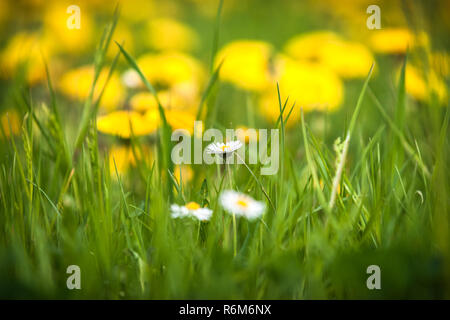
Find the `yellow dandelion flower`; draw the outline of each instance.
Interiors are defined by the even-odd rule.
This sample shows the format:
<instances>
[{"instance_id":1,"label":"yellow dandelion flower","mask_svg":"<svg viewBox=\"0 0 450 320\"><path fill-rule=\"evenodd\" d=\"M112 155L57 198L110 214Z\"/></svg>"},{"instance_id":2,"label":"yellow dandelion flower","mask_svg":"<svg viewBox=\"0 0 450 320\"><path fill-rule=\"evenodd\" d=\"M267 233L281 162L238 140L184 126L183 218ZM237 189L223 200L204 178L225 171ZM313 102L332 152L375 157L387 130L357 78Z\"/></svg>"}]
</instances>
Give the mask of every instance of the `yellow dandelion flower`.
<instances>
[{"instance_id":1,"label":"yellow dandelion flower","mask_svg":"<svg viewBox=\"0 0 450 320\"><path fill-rule=\"evenodd\" d=\"M250 40L239 40L226 44L217 54L215 60L216 66L223 61L222 67L220 71L220 76L222 80L227 81L242 89L254 91L264 90L270 82L271 78L270 65L270 61L273 51L272 46L266 42Z\"/></svg>"},{"instance_id":2,"label":"yellow dandelion flower","mask_svg":"<svg viewBox=\"0 0 450 320\"><path fill-rule=\"evenodd\" d=\"M192 181L192 180L194 173L190 165L180 165L180 166L176 166L174 169L174 176L179 184L181 180L182 181L184 185L186 183ZM180 175L180 167L181 169L181 178Z\"/></svg>"},{"instance_id":3,"label":"yellow dandelion flower","mask_svg":"<svg viewBox=\"0 0 450 320\"><path fill-rule=\"evenodd\" d=\"M43 16L44 34L52 40L54 50L58 52L66 53L70 54L84 52L91 47L93 38L93 25L92 18L86 7L81 6L81 11L80 28L68 28L67 23L69 16L66 10L67 10L68 4L52 2L54 4L47 6Z\"/></svg>"},{"instance_id":4,"label":"yellow dandelion flower","mask_svg":"<svg viewBox=\"0 0 450 320\"><path fill-rule=\"evenodd\" d=\"M425 101L429 98L430 94L436 94L436 95L441 103L447 103L447 89L445 84L441 78L433 71L428 72L428 78L426 79L421 71L417 68L413 66L408 64L405 70L405 88L408 93L416 99L420 101Z\"/></svg>"},{"instance_id":5,"label":"yellow dandelion flower","mask_svg":"<svg viewBox=\"0 0 450 320\"><path fill-rule=\"evenodd\" d=\"M407 65L405 72L405 83L406 91L414 97L419 100L424 100L426 96L427 88L426 89L426 84L420 73L416 68L411 66L412 65Z\"/></svg>"},{"instance_id":6,"label":"yellow dandelion flower","mask_svg":"<svg viewBox=\"0 0 450 320\"><path fill-rule=\"evenodd\" d=\"M344 93L344 87L342 82L338 76L331 70L324 66L316 63L296 61L284 56L279 56L276 60L276 78L279 83L283 101L288 95L290 103L296 102L296 106L293 110L286 125L291 126L299 121L300 117L300 106L306 111L316 110L323 111L327 110L330 111L337 109L342 102ZM271 121L276 121L279 116L279 110L277 94L276 90L269 90L260 98L260 108L263 114ZM288 106L285 115L286 117L290 109Z\"/></svg>"},{"instance_id":7,"label":"yellow dandelion flower","mask_svg":"<svg viewBox=\"0 0 450 320\"><path fill-rule=\"evenodd\" d=\"M359 43L344 41L332 42L323 47L322 58L323 63L329 67L339 75L344 78L362 78L366 77L374 60L374 58L370 51L363 45Z\"/></svg>"},{"instance_id":8,"label":"yellow dandelion flower","mask_svg":"<svg viewBox=\"0 0 450 320\"><path fill-rule=\"evenodd\" d=\"M184 129L188 130L190 134L194 134L194 122L196 119L195 115L189 112L177 110L167 110L165 113L168 122L174 130L177 129Z\"/></svg>"},{"instance_id":9,"label":"yellow dandelion flower","mask_svg":"<svg viewBox=\"0 0 450 320\"><path fill-rule=\"evenodd\" d=\"M364 40L373 30L366 28L366 23L367 19L370 15L365 12L370 5L377 4L381 9L381 14L383 22L381 27L385 28L384 23L399 25L404 25L407 23L403 9L402 0L380 0L376 1L368 0L343 0L339 1L333 0L321 0L323 1L308 0L308 4L310 5L310 9L319 11L327 16L327 18L339 23L339 25L345 28L347 34L351 34L353 39L359 39ZM414 5L412 2L411 4L412 8Z\"/></svg>"},{"instance_id":10,"label":"yellow dandelion flower","mask_svg":"<svg viewBox=\"0 0 450 320\"><path fill-rule=\"evenodd\" d=\"M123 25L119 24L114 31L112 39L113 41L110 45L107 52L107 57L112 59L113 58L114 58L119 51L119 49L115 43L113 42L115 41L122 45L126 47L127 52L132 53L134 52L134 40L132 32L126 27Z\"/></svg>"},{"instance_id":11,"label":"yellow dandelion flower","mask_svg":"<svg viewBox=\"0 0 450 320\"><path fill-rule=\"evenodd\" d=\"M236 130L236 135L239 141L240 140L242 142L247 143L247 144L252 141L259 141L259 134L257 130L255 129L254 131L245 126L238 126Z\"/></svg>"},{"instance_id":12,"label":"yellow dandelion flower","mask_svg":"<svg viewBox=\"0 0 450 320\"><path fill-rule=\"evenodd\" d=\"M194 58L186 54L175 52L166 52L168 53L154 54L146 54L140 57L137 62L147 79L158 89L166 89L175 87L189 91L194 95L198 93L205 77L204 70L202 64Z\"/></svg>"},{"instance_id":13,"label":"yellow dandelion flower","mask_svg":"<svg viewBox=\"0 0 450 320\"><path fill-rule=\"evenodd\" d=\"M158 93L158 98L160 102L165 109L183 110L187 111L192 110L195 105L176 91L172 90L164 90L159 92ZM140 112L144 112L151 109L157 109L158 107L156 100L153 94L149 92L139 92L132 96L130 100L130 104L131 108L135 110Z\"/></svg>"},{"instance_id":14,"label":"yellow dandelion flower","mask_svg":"<svg viewBox=\"0 0 450 320\"><path fill-rule=\"evenodd\" d=\"M88 97L94 76L94 68L91 66L84 66L69 71L62 76L59 84L62 92L73 99L82 100L86 99ZM125 90L118 75L114 73L109 80L107 85L103 93L100 105L108 110L115 110L122 102L125 95ZM99 76L94 93L94 99L97 99L107 80L109 71L107 70L102 70Z\"/></svg>"},{"instance_id":15,"label":"yellow dandelion flower","mask_svg":"<svg viewBox=\"0 0 450 320\"><path fill-rule=\"evenodd\" d=\"M1 24L3 27L3 23L10 17L11 11L11 5L6 1L1 1L0 4L0 26Z\"/></svg>"},{"instance_id":16,"label":"yellow dandelion flower","mask_svg":"<svg viewBox=\"0 0 450 320\"><path fill-rule=\"evenodd\" d=\"M141 149L135 148L136 156L130 145L113 145L110 149L108 153L109 163L110 172L111 176L116 177L114 162L116 163L117 170L119 174L123 174L127 172L129 168L136 166L137 160L144 160L150 161L153 157L151 150L147 147L143 146ZM138 153L141 151L143 153Z\"/></svg>"},{"instance_id":17,"label":"yellow dandelion flower","mask_svg":"<svg viewBox=\"0 0 450 320\"><path fill-rule=\"evenodd\" d=\"M133 152L129 146L112 146L109 152L109 165L111 177L116 175L115 168L117 168L117 172L120 174L126 173L129 167L133 165L134 166L136 162ZM114 166L114 162L115 164L117 166Z\"/></svg>"},{"instance_id":18,"label":"yellow dandelion flower","mask_svg":"<svg viewBox=\"0 0 450 320\"><path fill-rule=\"evenodd\" d=\"M2 76L11 77L22 66L26 72L26 78L28 83L32 85L46 78L46 74L43 56L48 59L51 52L47 41L41 37L34 33L20 32L11 37L5 48L0 55L0 60L2 71Z\"/></svg>"},{"instance_id":19,"label":"yellow dandelion flower","mask_svg":"<svg viewBox=\"0 0 450 320\"><path fill-rule=\"evenodd\" d=\"M121 17L130 22L134 23L142 21L148 21L150 12L155 12L156 7L154 1L144 0L128 0L127 5L121 6ZM99 0L102 5L108 4L104 0Z\"/></svg>"},{"instance_id":20,"label":"yellow dandelion flower","mask_svg":"<svg viewBox=\"0 0 450 320\"><path fill-rule=\"evenodd\" d=\"M444 77L448 77L450 73L450 55L446 53L442 52L435 52L430 55L430 64L433 69L434 70L440 75Z\"/></svg>"},{"instance_id":21,"label":"yellow dandelion flower","mask_svg":"<svg viewBox=\"0 0 450 320\"><path fill-rule=\"evenodd\" d=\"M285 51L292 57L303 60L308 60L312 62L317 62L325 65L344 78L361 78L366 77L369 70L374 60L374 58L370 51L363 45L359 43L342 40L337 34L327 31L319 31L293 37L285 46Z\"/></svg>"},{"instance_id":22,"label":"yellow dandelion flower","mask_svg":"<svg viewBox=\"0 0 450 320\"><path fill-rule=\"evenodd\" d=\"M427 35L423 32L416 36L408 29L402 28L385 28L387 29L373 30L371 36L369 40L371 46L374 51L378 53L389 54L400 54L405 53L408 47L410 48L421 45L428 45L428 39Z\"/></svg>"},{"instance_id":23,"label":"yellow dandelion flower","mask_svg":"<svg viewBox=\"0 0 450 320\"><path fill-rule=\"evenodd\" d=\"M156 19L151 19L148 24L147 29L147 37L150 47L157 50L162 50L191 51L197 47L199 40L198 36L193 29L179 21L169 18L158 18Z\"/></svg>"},{"instance_id":24,"label":"yellow dandelion flower","mask_svg":"<svg viewBox=\"0 0 450 320\"><path fill-rule=\"evenodd\" d=\"M6 136L6 137L10 137L12 133L12 135L16 135L20 132L21 122L18 113L14 110L10 110L8 111L3 113L0 118L0 123L3 131Z\"/></svg>"},{"instance_id":25,"label":"yellow dandelion flower","mask_svg":"<svg viewBox=\"0 0 450 320\"><path fill-rule=\"evenodd\" d=\"M194 134L194 122L196 119L195 115L189 112L180 110L165 110L165 116L168 123L171 126L172 130L183 129L187 130L190 134ZM150 122L156 122L160 125L160 115L158 109L150 109L145 114L145 118Z\"/></svg>"},{"instance_id":26,"label":"yellow dandelion flower","mask_svg":"<svg viewBox=\"0 0 450 320\"><path fill-rule=\"evenodd\" d=\"M150 109L157 109L158 107L156 100L153 94L149 92L139 92L134 95L131 98L129 103L132 109L137 111L140 112L144 112ZM164 106L164 102L163 102L165 95L162 93L158 93L158 97L160 100L162 105Z\"/></svg>"},{"instance_id":27,"label":"yellow dandelion flower","mask_svg":"<svg viewBox=\"0 0 450 320\"><path fill-rule=\"evenodd\" d=\"M133 111L127 111L122 110L118 111L115 111L103 116L98 117L97 122L97 128L100 132L125 138L130 138L133 131L134 136L140 136L152 133L157 129L158 124L157 119L153 119L149 117L145 117L138 113Z\"/></svg>"},{"instance_id":28,"label":"yellow dandelion flower","mask_svg":"<svg viewBox=\"0 0 450 320\"><path fill-rule=\"evenodd\" d=\"M290 56L296 59L309 60L313 62L320 60L320 47L327 43L333 42L340 41L340 37L335 33L331 31L315 31L295 36L288 41L284 47L284 51Z\"/></svg>"}]
</instances>

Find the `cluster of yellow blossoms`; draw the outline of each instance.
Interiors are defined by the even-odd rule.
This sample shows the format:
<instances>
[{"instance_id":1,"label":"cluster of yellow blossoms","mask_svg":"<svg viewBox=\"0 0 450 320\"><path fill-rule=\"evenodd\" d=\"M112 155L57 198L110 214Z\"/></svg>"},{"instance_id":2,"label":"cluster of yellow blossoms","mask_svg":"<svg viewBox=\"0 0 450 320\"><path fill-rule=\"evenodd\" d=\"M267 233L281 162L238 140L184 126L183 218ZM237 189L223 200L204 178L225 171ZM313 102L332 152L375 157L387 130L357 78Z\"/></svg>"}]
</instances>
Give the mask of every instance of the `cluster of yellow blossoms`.
<instances>
[{"instance_id":1,"label":"cluster of yellow blossoms","mask_svg":"<svg viewBox=\"0 0 450 320\"><path fill-rule=\"evenodd\" d=\"M173 129L183 128L192 132L201 90L204 88L206 77L203 65L189 53L197 49L200 42L197 33L190 27L171 17L165 17L165 13L174 12L173 8L163 8L165 4L156 6L150 1L133 0L133 4L122 6L121 15L125 23L118 23L112 39L120 43L133 55L136 49L136 37L143 38L139 51L146 50L137 58L137 63L147 78L157 90L159 100L165 109L166 118ZM45 84L46 76L45 62L49 64L52 80L56 88L68 98L80 105L88 98L94 79L94 69L92 65L71 66L74 61L85 61L81 57L94 50L96 40L94 36L97 25L92 14L102 4L96 1L80 2L81 12L81 29L70 29L66 27L68 15L67 8L71 3L64 1L49 1L44 4L30 2L37 14L28 16L26 21L33 21L35 26L40 26L30 31L22 31L14 34L0 51L0 76L9 79L22 75L26 83L31 86ZM120 137L120 142L109 148L110 168L114 172L113 158L120 172L126 171L129 166L137 163L135 152L131 152L129 141L132 135L136 137L153 134L160 125L160 118L155 97L145 88L136 73L131 70L115 71L109 76L109 69L105 67L100 74L95 87L93 98L95 102L102 93L97 124L98 130L103 134ZM1 113L2 130L7 135L17 132L20 125L19 117L15 111L9 110ZM106 57L110 60L119 52L117 46L112 41ZM181 171L177 167L173 175L185 172L186 179L192 176L184 166ZM123 70L125 66L121 57L117 70ZM157 17L149 19L148 14L142 15L143 11L150 12ZM137 28L146 37L141 37L135 33ZM151 150L142 150L150 156Z\"/></svg>"},{"instance_id":2,"label":"cluster of yellow blossoms","mask_svg":"<svg viewBox=\"0 0 450 320\"><path fill-rule=\"evenodd\" d=\"M343 103L345 95L345 81L364 78L375 59L375 55L403 55L409 50L425 48L428 54L428 69L409 63L406 68L406 91L418 101L424 101L434 94L444 104L448 99L445 81L449 72L449 57L446 53L432 52L426 33L415 34L404 28L386 28L369 32L367 39L358 42L351 41L332 31L318 31L299 34L287 41L281 50L277 50L268 42L257 40L237 40L225 44L215 57L215 67L222 63L220 79L244 90L254 92L258 100L258 111L273 123L279 116L279 110L276 83L280 86L282 102L289 96L289 100L297 105L290 117L288 127L298 123L300 107L304 110L332 111L338 109ZM191 53L197 49L200 43L199 36L192 28L175 19L158 15L158 18L147 19L141 12L155 10L151 1L134 0L140 5L124 6L122 14L125 21L140 20L144 25L143 32L145 36L140 44L146 51L138 56L137 63L147 79L157 90L158 99L164 108L167 120L173 129L185 129L192 133L201 94L207 79L205 68ZM51 61L50 71L53 81L63 94L74 101L83 101L88 97L94 78L93 66L70 66L63 58L88 52L94 44L93 32L96 26L89 10L83 10L82 28L78 30L65 28L67 18L66 3L50 0L39 20L42 29L14 34L0 52L1 76L11 78L23 70L27 83L32 86L46 81L45 61ZM133 135L137 137L153 134L161 124L156 98L144 86L136 72L130 69L108 75L106 69L101 71L94 93L94 99L98 98L103 88L97 125L99 131L108 135L117 136L126 141ZM121 172L137 162L127 143L110 148L109 153ZM138 50L133 32L126 24L119 24L112 38L120 43L133 55ZM2 129L8 135L7 120L11 121L11 132L19 131L18 115L9 111L9 119L2 115ZM110 59L118 52L113 42L106 56ZM192 176L186 168L182 168L187 177ZM90 6L95 7L97 1L91 1ZM179 174L180 169L176 168L174 175Z\"/></svg>"},{"instance_id":3,"label":"cluster of yellow blossoms","mask_svg":"<svg viewBox=\"0 0 450 320\"><path fill-rule=\"evenodd\" d=\"M421 46L425 47L429 44L425 34L415 35L407 29L391 29L373 30L366 44L345 40L333 31L319 31L302 34L293 37L284 46L282 52L277 52L269 43L255 40L238 40L225 45L217 55L215 63L219 65L223 61L221 72L221 79L229 82L239 88L256 92L259 97L259 111L271 121L276 121L279 116L279 107L275 83L279 84L283 102L288 95L290 101L294 101L306 111L315 110L335 110L344 102L344 81L350 79L365 78L375 58L372 52L382 55L390 54L397 55L404 55L408 49ZM445 102L447 96L445 84L440 76L431 70L427 79L413 64L408 64L406 71L406 90L416 99L424 101L429 95L430 91L436 92L440 100ZM440 58L440 70L448 70L448 56L437 55L433 60ZM299 118L299 108L295 108L288 121L288 126L292 126Z\"/></svg>"},{"instance_id":4,"label":"cluster of yellow blossoms","mask_svg":"<svg viewBox=\"0 0 450 320\"><path fill-rule=\"evenodd\" d=\"M198 38L192 29L174 20L165 18L152 21L149 26L149 34L153 50L138 57L137 63L146 78L154 87L157 91L157 97L164 109L165 116L172 129L185 129L192 133L198 105L206 77L203 65L185 51L192 49ZM125 102L119 110L114 110L98 117L97 122L97 129L103 133L118 136L124 139L130 139L132 135L136 137L153 134L161 124L160 114L155 96L146 89L136 71L128 69L120 77L122 86L126 88L127 96ZM120 148L116 147L110 150L110 158L121 163L119 172L127 169L126 163L133 165L136 161L128 146L126 145ZM182 167L182 181L188 181L192 176L191 168ZM161 28L174 33L170 36L166 36L161 42ZM176 167L174 174L179 180L180 168ZM113 90L117 95L121 92L118 88ZM116 97L116 109L120 100Z\"/></svg>"}]
</instances>

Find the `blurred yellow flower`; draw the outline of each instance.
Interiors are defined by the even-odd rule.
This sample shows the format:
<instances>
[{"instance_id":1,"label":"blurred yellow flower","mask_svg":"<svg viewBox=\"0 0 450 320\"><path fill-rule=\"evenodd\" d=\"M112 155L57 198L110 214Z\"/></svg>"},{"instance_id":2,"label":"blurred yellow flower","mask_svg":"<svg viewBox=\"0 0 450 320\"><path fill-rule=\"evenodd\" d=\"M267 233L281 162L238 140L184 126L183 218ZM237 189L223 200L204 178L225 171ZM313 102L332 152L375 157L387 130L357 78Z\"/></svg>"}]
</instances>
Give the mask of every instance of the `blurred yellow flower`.
<instances>
[{"instance_id":1,"label":"blurred yellow flower","mask_svg":"<svg viewBox=\"0 0 450 320\"><path fill-rule=\"evenodd\" d=\"M158 18L149 20L147 28L147 37L149 46L154 49L159 50L191 51L196 48L199 42L198 36L193 29L179 21L169 18Z\"/></svg>"},{"instance_id":2,"label":"blurred yellow flower","mask_svg":"<svg viewBox=\"0 0 450 320\"><path fill-rule=\"evenodd\" d=\"M132 131L134 136L140 136L153 133L158 127L158 118L145 117L137 112L121 110L119 111L114 111L106 115L98 117L97 122L97 128L100 132L121 137L122 138L130 138Z\"/></svg>"},{"instance_id":3,"label":"blurred yellow flower","mask_svg":"<svg viewBox=\"0 0 450 320\"><path fill-rule=\"evenodd\" d=\"M113 145L109 151L109 163L110 173L113 177L116 175L115 170L116 167L119 174L125 174L128 169L131 165L135 165L136 161L132 149L128 146L121 146L123 145L115 146Z\"/></svg>"},{"instance_id":4,"label":"blurred yellow flower","mask_svg":"<svg viewBox=\"0 0 450 320\"><path fill-rule=\"evenodd\" d=\"M430 55L430 64L433 70L435 70L437 74L438 74L444 77L448 77L450 73L450 56L448 53L440 52L435 52Z\"/></svg>"},{"instance_id":5,"label":"blurred yellow flower","mask_svg":"<svg viewBox=\"0 0 450 320\"><path fill-rule=\"evenodd\" d=\"M11 13L10 8L10 4L6 1L1 1L0 4L0 25L4 25L2 24L9 18Z\"/></svg>"},{"instance_id":6,"label":"blurred yellow flower","mask_svg":"<svg viewBox=\"0 0 450 320\"><path fill-rule=\"evenodd\" d=\"M408 64L405 71L405 85L406 91L416 99L420 101L426 101L432 93L436 95L440 103L447 103L447 88L445 82L432 70L428 73L428 77L426 79L422 72L417 68L413 66Z\"/></svg>"},{"instance_id":7,"label":"blurred yellow flower","mask_svg":"<svg viewBox=\"0 0 450 320\"><path fill-rule=\"evenodd\" d=\"M240 142L248 143L251 141L259 141L259 135L257 130L255 128L254 130L256 131L249 130L249 128L245 126L238 126L236 129L236 133L238 140L242 141Z\"/></svg>"},{"instance_id":8,"label":"blurred yellow flower","mask_svg":"<svg viewBox=\"0 0 450 320\"><path fill-rule=\"evenodd\" d=\"M385 28L387 29L374 30L372 31L370 39L369 39L371 47L374 51L378 53L389 54L400 54L405 53L408 47L411 48L422 45L428 45L428 38L426 33L422 32L416 37L409 29L401 28Z\"/></svg>"},{"instance_id":9,"label":"blurred yellow flower","mask_svg":"<svg viewBox=\"0 0 450 320\"><path fill-rule=\"evenodd\" d=\"M177 165L174 169L174 176L179 184L182 179L183 184L184 184L191 181L194 173L190 165ZM181 169L181 179L180 176L180 167Z\"/></svg>"},{"instance_id":10,"label":"blurred yellow flower","mask_svg":"<svg viewBox=\"0 0 450 320\"><path fill-rule=\"evenodd\" d=\"M377 5L381 8L382 29L387 25L407 25L406 17L405 19L403 0L342 0L338 1L334 0L308 0L308 6L312 9L319 9L321 17L326 17L329 26L338 24L346 33L352 39L357 39L363 41L373 30L366 28L366 22L370 15L367 12L368 7L372 5ZM417 5L417 2L410 2L408 5L408 10Z\"/></svg>"},{"instance_id":11,"label":"blurred yellow flower","mask_svg":"<svg viewBox=\"0 0 450 320\"><path fill-rule=\"evenodd\" d=\"M142 159L148 161L152 159L152 154L150 149L144 146L141 149L137 148L134 150L136 153L136 157L131 146L129 145L113 145L110 149L108 154L109 160L109 167L111 176L116 177L114 162L115 162L117 168L118 174L123 174L127 172L130 167L136 166L137 160L135 159Z\"/></svg>"},{"instance_id":12,"label":"blurred yellow flower","mask_svg":"<svg viewBox=\"0 0 450 320\"><path fill-rule=\"evenodd\" d=\"M114 41L115 41L124 46L131 55L134 51L134 40L132 32L126 27L122 24L122 25L119 24L114 31L112 38L112 40L109 46L107 53L107 57L111 59L113 58L118 54L119 50L118 46L116 45Z\"/></svg>"},{"instance_id":13,"label":"blurred yellow flower","mask_svg":"<svg viewBox=\"0 0 450 320\"><path fill-rule=\"evenodd\" d=\"M339 75L345 78L362 78L366 77L374 60L374 58L370 51L362 44L351 42L342 41L338 42L332 42L326 45L322 53L322 61Z\"/></svg>"},{"instance_id":14,"label":"blurred yellow flower","mask_svg":"<svg viewBox=\"0 0 450 320\"><path fill-rule=\"evenodd\" d=\"M271 74L270 61L273 53L273 49L271 45L263 41L247 40L240 40L227 43L217 54L215 60L216 67L223 61L222 67L220 71L220 78L233 84L242 89L254 91L258 91L266 89L270 82L271 78Z\"/></svg>"},{"instance_id":15,"label":"blurred yellow flower","mask_svg":"<svg viewBox=\"0 0 450 320\"><path fill-rule=\"evenodd\" d=\"M335 33L328 31L319 31L296 36L287 42L284 50L293 58L304 60L308 60L311 62L317 62L325 65L344 78L355 78L366 77L373 62L374 58L370 51L362 44L355 42L346 41L342 39Z\"/></svg>"},{"instance_id":16,"label":"blurred yellow flower","mask_svg":"<svg viewBox=\"0 0 450 320\"><path fill-rule=\"evenodd\" d=\"M12 133L12 135L17 135L20 131L20 125L21 127L20 120L18 114L15 110L8 110L2 114L0 118L1 122L0 121L1 125L3 131L6 136L6 137L10 137Z\"/></svg>"},{"instance_id":17,"label":"blurred yellow flower","mask_svg":"<svg viewBox=\"0 0 450 320\"><path fill-rule=\"evenodd\" d=\"M295 36L289 40L284 47L284 51L293 58L305 60L310 60L312 63L320 59L320 53L321 49L320 47L327 43L333 42L340 41L340 37L335 33L331 31L315 31Z\"/></svg>"},{"instance_id":18,"label":"blurred yellow flower","mask_svg":"<svg viewBox=\"0 0 450 320\"><path fill-rule=\"evenodd\" d=\"M83 100L88 97L94 76L94 68L91 66L84 66L71 70L64 74L61 79L59 85L63 93L74 99ZM125 95L125 90L120 80L119 76L115 73L113 73L103 93L101 100L101 106L109 110L114 110L122 103ZM107 80L109 71L105 69L101 71L94 92L94 99L97 99Z\"/></svg>"},{"instance_id":19,"label":"blurred yellow flower","mask_svg":"<svg viewBox=\"0 0 450 320\"><path fill-rule=\"evenodd\" d=\"M337 109L342 102L344 93L344 87L342 81L334 72L320 64L294 60L285 56L278 56L275 61L276 79L279 83L283 102L288 95L290 102L285 111L284 117L286 117L294 101L297 105L293 110L287 123L288 127L294 124L300 119L300 107L305 111L318 110L324 111L325 110L331 111ZM260 98L260 107L263 114L271 121L276 121L279 116L279 107L277 94L276 90L269 90Z\"/></svg>"},{"instance_id":20,"label":"blurred yellow flower","mask_svg":"<svg viewBox=\"0 0 450 320\"><path fill-rule=\"evenodd\" d=\"M46 72L43 58L48 59L51 52L47 41L41 37L34 33L20 32L11 37L4 50L1 52L0 57L2 73L2 77L12 77L19 68L23 67L26 74L27 82L32 85L46 78Z\"/></svg>"},{"instance_id":21,"label":"blurred yellow flower","mask_svg":"<svg viewBox=\"0 0 450 320\"><path fill-rule=\"evenodd\" d=\"M143 21L147 21L149 18L149 12L153 12L157 9L153 0L128 0L125 5L121 6L121 17L130 22L134 23ZM109 3L102 0L95 0L100 2L104 6L105 4L109 6Z\"/></svg>"},{"instance_id":22,"label":"blurred yellow flower","mask_svg":"<svg viewBox=\"0 0 450 320\"><path fill-rule=\"evenodd\" d=\"M169 125L171 126L172 130L181 129L187 130L190 134L194 134L194 122L197 118L191 113L186 111L176 110L164 110L166 119ZM149 123L157 122L160 125L160 115L158 109L150 109L145 113L145 117Z\"/></svg>"},{"instance_id":23,"label":"blurred yellow flower","mask_svg":"<svg viewBox=\"0 0 450 320\"><path fill-rule=\"evenodd\" d=\"M186 99L175 91L164 90L159 92L158 93L158 98L160 102L164 108L170 110L170 109L190 111L194 111L194 106L190 101ZM144 112L150 109L157 109L158 107L156 100L153 94L149 92L139 92L132 96L130 100L130 104L131 108L135 110L140 112Z\"/></svg>"},{"instance_id":24,"label":"blurred yellow flower","mask_svg":"<svg viewBox=\"0 0 450 320\"><path fill-rule=\"evenodd\" d=\"M149 92L139 92L132 96L129 103L131 108L139 112L144 112L150 109L154 109L158 108L158 106L155 98L153 94ZM164 105L163 101L163 95L159 92L158 97L163 105Z\"/></svg>"},{"instance_id":25,"label":"blurred yellow flower","mask_svg":"<svg viewBox=\"0 0 450 320\"><path fill-rule=\"evenodd\" d=\"M44 6L46 9L43 16L44 34L52 40L53 47L53 51L72 54L84 52L91 47L93 38L92 36L94 28L91 16L88 9L85 5L80 5L80 29L75 28L69 29L67 25L67 21L70 16L66 11L71 2L52 2L51 5Z\"/></svg>"},{"instance_id":26,"label":"blurred yellow flower","mask_svg":"<svg viewBox=\"0 0 450 320\"><path fill-rule=\"evenodd\" d=\"M152 54L146 54L140 57L137 62L143 73L153 86L155 86L157 90L170 89L176 88L176 90L184 91L184 94L193 96L197 95L204 80L205 76L204 70L202 64L194 58L186 54L175 52L166 52L168 53Z\"/></svg>"}]
</instances>

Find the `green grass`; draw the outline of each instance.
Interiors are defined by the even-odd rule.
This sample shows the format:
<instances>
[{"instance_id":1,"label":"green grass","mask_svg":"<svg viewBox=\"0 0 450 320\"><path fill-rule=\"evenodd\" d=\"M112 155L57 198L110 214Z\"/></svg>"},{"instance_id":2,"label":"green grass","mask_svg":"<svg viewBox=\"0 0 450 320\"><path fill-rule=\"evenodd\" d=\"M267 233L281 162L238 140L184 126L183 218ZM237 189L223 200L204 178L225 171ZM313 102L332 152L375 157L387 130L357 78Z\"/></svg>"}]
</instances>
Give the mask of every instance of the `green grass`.
<instances>
[{"instance_id":1,"label":"green grass","mask_svg":"<svg viewBox=\"0 0 450 320\"><path fill-rule=\"evenodd\" d=\"M236 254L234 254L232 217L224 212L218 203L218 195L226 184L215 166L194 165L194 180L180 185L172 178L170 129L166 123L160 130L156 142L134 136L131 143L136 151L150 143L158 152L157 160L142 159L129 174L122 176L113 168L99 146L100 137L94 127L98 103L90 94L76 124L61 119L64 105L57 96L49 78L47 91L49 106L45 118L36 116L37 105L26 89L17 91L16 107L24 118L21 134L13 138L1 137L0 183L0 298L46 298L169 299L173 298L234 299L450 298L450 237L449 111L430 99L429 103L416 104L405 95L404 74L396 84L394 100L382 91L382 76L372 80L369 75L365 83L354 83L355 93L348 96L343 109L334 114L304 113L292 130L284 126L292 108L301 108L288 101L273 101L280 110L280 118L275 127L281 131L281 165L277 175L261 177L258 165L232 167L233 183L237 189L267 203L268 210L262 219L252 222L242 219L236 221ZM199 111L198 117L207 120L208 127L226 127L228 122L221 121L231 88L216 81L220 67L215 70L211 66L211 79L205 90L199 110L206 108L205 116ZM169 204L191 201L206 204L215 211L210 222L170 219ZM104 34L95 55L94 64L98 72L105 63L104 57L118 18L116 13ZM372 264L381 266L382 291L366 289L366 268ZM66 268L73 263L81 267L81 290L68 290ZM125 47L119 45L120 53L131 66L138 69ZM325 121L325 131L316 130L312 124L318 121ZM219 30L216 26L212 52L216 52ZM113 71L120 54L108 67ZM145 80L146 87L157 95L151 84ZM161 119L165 111L160 104Z\"/></svg>"}]
</instances>

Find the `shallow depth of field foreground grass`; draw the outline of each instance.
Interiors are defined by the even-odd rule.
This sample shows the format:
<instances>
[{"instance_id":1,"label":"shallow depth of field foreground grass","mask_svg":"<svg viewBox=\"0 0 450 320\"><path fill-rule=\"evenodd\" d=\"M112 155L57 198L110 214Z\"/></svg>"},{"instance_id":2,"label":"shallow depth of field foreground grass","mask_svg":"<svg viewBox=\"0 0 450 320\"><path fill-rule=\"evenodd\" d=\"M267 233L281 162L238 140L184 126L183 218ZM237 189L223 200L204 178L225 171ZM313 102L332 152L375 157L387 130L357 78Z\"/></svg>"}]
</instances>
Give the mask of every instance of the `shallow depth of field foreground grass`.
<instances>
[{"instance_id":1,"label":"shallow depth of field foreground grass","mask_svg":"<svg viewBox=\"0 0 450 320\"><path fill-rule=\"evenodd\" d=\"M269 40L280 53L285 42L298 33L341 26L325 25L327 17L317 14L324 26L307 15L302 4L298 14L305 19L297 30L288 1L268 2L267 8L257 1L230 4L225 0L222 6L213 1L213 15L192 22L200 34L201 46L193 53L205 66L205 75L193 115L204 122L204 128L226 129L239 127L280 129L279 171L274 175L260 175L260 164L232 165L225 169L217 165L189 165L189 171L181 170L170 161L174 142L169 141L173 125L162 97L155 107L160 124L156 132L141 136L133 125L128 137L117 138L97 130L97 118L107 113L101 101L109 96L99 76L102 69L110 85L115 72L133 71L143 85L141 90L160 96L160 88L149 79L139 60L140 41L135 40L133 50L127 41L114 36L131 17L120 14L128 4L124 2L115 12L109 3L103 22L91 31L94 45L80 55L79 60L95 68L87 96L77 102L61 92L61 80L52 74L60 65L52 58L45 59L44 78L37 84L27 82L27 71L17 69L15 76L1 79L2 121L0 139L0 298L208 299L247 299L450 298L450 206L448 72L438 93L429 89L420 99L408 91L408 65L426 60L436 46L447 55L448 25L443 22L441 31L428 33L430 47L409 49L395 56L375 54L360 78L345 79L345 94L335 110L313 109L298 99L307 94L299 84L299 95L286 91L283 81L274 80L261 92L255 93L254 88L238 88L226 80L227 55L222 62L213 59L225 44L239 38ZM266 213L259 219L232 218L220 204L219 195L225 189L237 190L265 203ZM172 204L183 205L193 201L214 211L210 220L173 219L169 211ZM68 265L78 265L81 270L81 290L69 290L66 285ZM366 285L369 265L379 265L381 272L381 290L369 290ZM112 146L126 147L132 160L125 170L117 157L109 157ZM258 108L259 94L270 95L269 106L275 116L267 119ZM415 8L427 18L426 3L417 1ZM287 32L278 34L270 28L285 22ZM361 11L361 28L365 30L366 12ZM423 86L434 85L430 76ZM125 116L121 127L130 125ZM60 57L76 60L66 53Z\"/></svg>"}]
</instances>

